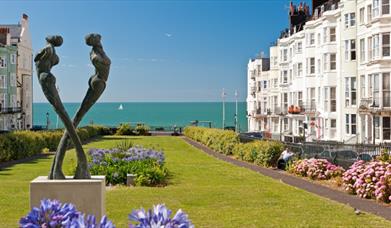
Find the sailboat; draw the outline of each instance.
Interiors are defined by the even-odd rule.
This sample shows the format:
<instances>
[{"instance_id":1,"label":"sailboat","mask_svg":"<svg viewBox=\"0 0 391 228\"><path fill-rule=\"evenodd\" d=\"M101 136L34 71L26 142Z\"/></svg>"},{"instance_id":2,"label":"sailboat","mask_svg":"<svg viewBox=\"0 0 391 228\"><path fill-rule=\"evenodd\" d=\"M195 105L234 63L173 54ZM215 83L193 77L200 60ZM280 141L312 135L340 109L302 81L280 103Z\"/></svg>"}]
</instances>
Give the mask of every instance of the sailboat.
<instances>
[{"instance_id":1,"label":"sailboat","mask_svg":"<svg viewBox=\"0 0 391 228\"><path fill-rule=\"evenodd\" d=\"M123 110L123 105L121 103L120 106L119 105L118 110Z\"/></svg>"}]
</instances>

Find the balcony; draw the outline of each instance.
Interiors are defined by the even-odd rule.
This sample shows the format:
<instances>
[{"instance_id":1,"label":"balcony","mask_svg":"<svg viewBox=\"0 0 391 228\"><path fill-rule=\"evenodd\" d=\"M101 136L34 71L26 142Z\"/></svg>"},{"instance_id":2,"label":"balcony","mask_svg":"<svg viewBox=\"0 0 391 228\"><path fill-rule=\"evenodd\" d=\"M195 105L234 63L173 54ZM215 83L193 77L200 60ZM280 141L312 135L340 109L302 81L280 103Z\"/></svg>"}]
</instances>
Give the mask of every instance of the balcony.
<instances>
[{"instance_id":1,"label":"balcony","mask_svg":"<svg viewBox=\"0 0 391 228\"><path fill-rule=\"evenodd\" d=\"M391 104L389 96L385 96L382 100L378 98L368 97L370 98L363 98L360 100L359 111L361 113L379 113L386 112L390 113L391 111Z\"/></svg>"},{"instance_id":2,"label":"balcony","mask_svg":"<svg viewBox=\"0 0 391 228\"><path fill-rule=\"evenodd\" d=\"M0 107L0 114L11 114L18 113L22 112L22 108L20 107Z\"/></svg>"},{"instance_id":3,"label":"balcony","mask_svg":"<svg viewBox=\"0 0 391 228\"><path fill-rule=\"evenodd\" d=\"M315 113L316 111L316 104L314 101L310 101L310 102L304 104L300 102L300 104L298 105L291 105L288 107L286 112L289 114L300 115Z\"/></svg>"},{"instance_id":4,"label":"balcony","mask_svg":"<svg viewBox=\"0 0 391 228\"><path fill-rule=\"evenodd\" d=\"M257 118L261 118L265 117L270 114L270 111L267 109L266 111L261 109L262 108L258 108L255 113L255 117Z\"/></svg>"}]
</instances>

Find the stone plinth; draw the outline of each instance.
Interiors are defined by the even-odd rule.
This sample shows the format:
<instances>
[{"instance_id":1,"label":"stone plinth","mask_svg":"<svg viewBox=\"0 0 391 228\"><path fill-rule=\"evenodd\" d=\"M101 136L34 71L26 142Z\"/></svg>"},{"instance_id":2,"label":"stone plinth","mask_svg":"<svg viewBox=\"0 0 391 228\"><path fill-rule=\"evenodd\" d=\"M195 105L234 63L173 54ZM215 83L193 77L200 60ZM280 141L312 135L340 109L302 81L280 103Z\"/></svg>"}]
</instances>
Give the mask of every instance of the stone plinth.
<instances>
[{"instance_id":1,"label":"stone plinth","mask_svg":"<svg viewBox=\"0 0 391 228\"><path fill-rule=\"evenodd\" d=\"M45 176L39 176L30 183L30 208L39 207L41 199L55 199L60 201L63 203L71 203L75 205L78 210L86 214L90 214L95 215L98 222L105 213L105 176L92 176L91 179L74 179L68 175L65 180L50 180Z\"/></svg>"}]
</instances>

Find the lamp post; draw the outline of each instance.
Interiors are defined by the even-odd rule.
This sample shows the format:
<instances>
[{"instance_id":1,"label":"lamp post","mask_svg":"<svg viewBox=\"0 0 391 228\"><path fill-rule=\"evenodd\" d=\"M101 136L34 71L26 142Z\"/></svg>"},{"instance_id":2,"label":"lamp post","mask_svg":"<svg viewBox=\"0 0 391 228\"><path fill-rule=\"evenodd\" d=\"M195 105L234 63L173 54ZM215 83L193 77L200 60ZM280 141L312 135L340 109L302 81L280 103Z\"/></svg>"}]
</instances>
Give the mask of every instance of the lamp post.
<instances>
[{"instance_id":1,"label":"lamp post","mask_svg":"<svg viewBox=\"0 0 391 228\"><path fill-rule=\"evenodd\" d=\"M373 133L372 137L373 143L374 146L376 144L375 140L376 132L375 127L376 129L375 116L376 112L374 111L371 112L372 116ZM372 108L376 107L376 105L375 100L373 100L371 105L368 107Z\"/></svg>"},{"instance_id":2,"label":"lamp post","mask_svg":"<svg viewBox=\"0 0 391 228\"><path fill-rule=\"evenodd\" d=\"M58 129L59 125L58 127L59 123L59 117L57 113L56 118L56 129ZM56 86L56 88L58 92L59 93L60 93L60 89L59 86Z\"/></svg>"},{"instance_id":3,"label":"lamp post","mask_svg":"<svg viewBox=\"0 0 391 228\"><path fill-rule=\"evenodd\" d=\"M226 95L224 87L221 95L222 97L222 103L223 107L222 112L222 128L224 131L225 127L225 99Z\"/></svg>"},{"instance_id":4,"label":"lamp post","mask_svg":"<svg viewBox=\"0 0 391 228\"><path fill-rule=\"evenodd\" d=\"M49 116L49 112L47 112L46 115L46 129L49 129L50 121Z\"/></svg>"},{"instance_id":5,"label":"lamp post","mask_svg":"<svg viewBox=\"0 0 391 228\"><path fill-rule=\"evenodd\" d=\"M239 131L238 126L238 92L239 91L235 90L235 132L238 132Z\"/></svg>"}]
</instances>

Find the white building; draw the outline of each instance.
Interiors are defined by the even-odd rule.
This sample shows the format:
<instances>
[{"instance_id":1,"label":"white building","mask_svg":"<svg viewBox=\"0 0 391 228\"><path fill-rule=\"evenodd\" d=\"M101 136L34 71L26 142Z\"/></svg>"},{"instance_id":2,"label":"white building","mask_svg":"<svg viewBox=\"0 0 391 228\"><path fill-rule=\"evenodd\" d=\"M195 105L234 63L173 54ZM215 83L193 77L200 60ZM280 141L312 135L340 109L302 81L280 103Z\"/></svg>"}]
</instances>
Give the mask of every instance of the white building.
<instances>
[{"instance_id":1,"label":"white building","mask_svg":"<svg viewBox=\"0 0 391 228\"><path fill-rule=\"evenodd\" d=\"M21 112L18 113L17 120L12 125L4 124L2 130L27 129L32 128L32 92L33 94L32 83L33 67L32 63L33 57L31 37L29 31L28 16L23 13L21 20L18 24L5 24L7 25L0 24L0 29L7 30L10 37L4 45L17 47L16 64L16 102L15 107L21 108Z\"/></svg>"},{"instance_id":2,"label":"white building","mask_svg":"<svg viewBox=\"0 0 391 228\"><path fill-rule=\"evenodd\" d=\"M270 50L270 69L260 72L253 77L252 71L267 60L250 61L248 65L248 80L249 84L248 107L249 131L263 131L266 136L288 141L305 141L328 140L355 143L391 142L391 99L390 76L391 68L390 45L391 20L390 7L390 0L313 0L313 8L311 17L308 7L301 4L298 8L292 5L289 13L290 23L290 28L283 32L277 42ZM261 90L255 89L255 95L251 87L259 84L263 85Z\"/></svg>"}]
</instances>

